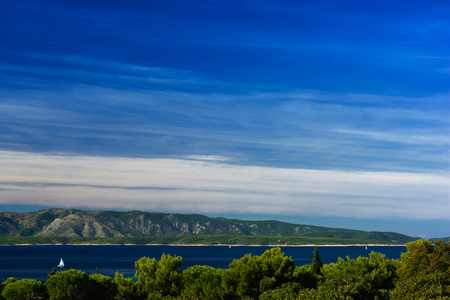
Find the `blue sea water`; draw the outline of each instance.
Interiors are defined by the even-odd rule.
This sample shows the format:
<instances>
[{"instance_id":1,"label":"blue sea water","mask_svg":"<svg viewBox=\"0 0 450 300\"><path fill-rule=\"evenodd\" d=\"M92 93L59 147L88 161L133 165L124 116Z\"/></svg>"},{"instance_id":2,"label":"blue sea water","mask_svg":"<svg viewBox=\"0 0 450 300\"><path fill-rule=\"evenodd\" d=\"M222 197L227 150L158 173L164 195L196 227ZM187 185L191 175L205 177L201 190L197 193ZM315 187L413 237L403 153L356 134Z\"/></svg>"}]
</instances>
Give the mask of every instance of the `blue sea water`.
<instances>
[{"instance_id":1,"label":"blue sea water","mask_svg":"<svg viewBox=\"0 0 450 300\"><path fill-rule=\"evenodd\" d=\"M97 267L100 274L113 277L117 271L127 277L133 276L135 272L134 263L143 256L159 259L163 253L182 257L183 263L182 269L195 265L207 265L217 268L228 268L229 263L234 259L240 259L246 254L260 255L272 247L262 246L234 246L230 248L226 246L200 246L118 245L98 246L48 245L36 246L0 246L0 282L5 281L8 277L37 279L44 282L51 270L57 266L62 256L65 264L64 269L56 268L60 270L76 269L84 271L88 274L94 274ZM399 259L402 252L406 252L406 246L369 246L367 250L364 246L322 246L317 248L320 256L324 264L336 262L339 257L345 258L347 256L354 258L361 256L367 256L373 251L382 253L391 259ZM280 247L286 256L291 256L297 266L311 264L313 256L314 247Z\"/></svg>"}]
</instances>

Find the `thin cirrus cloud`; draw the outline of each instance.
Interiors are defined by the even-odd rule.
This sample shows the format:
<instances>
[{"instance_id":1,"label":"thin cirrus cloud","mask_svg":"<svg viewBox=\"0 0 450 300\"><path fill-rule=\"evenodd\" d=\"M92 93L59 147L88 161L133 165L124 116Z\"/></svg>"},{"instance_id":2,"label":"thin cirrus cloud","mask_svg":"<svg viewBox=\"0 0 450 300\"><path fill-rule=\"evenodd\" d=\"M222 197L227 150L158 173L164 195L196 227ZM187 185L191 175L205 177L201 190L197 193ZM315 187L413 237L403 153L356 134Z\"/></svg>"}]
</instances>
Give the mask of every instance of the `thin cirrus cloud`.
<instances>
[{"instance_id":1,"label":"thin cirrus cloud","mask_svg":"<svg viewBox=\"0 0 450 300\"><path fill-rule=\"evenodd\" d=\"M28 81L41 80L46 89L38 92L30 87L20 89L6 88L0 91L3 101L0 105L4 127L2 145L23 151L58 151L99 155L95 150L100 149L107 155L126 156L131 149L137 156L215 154L234 157L242 164L272 164L289 167L365 170L416 171L445 169L447 140L446 129L449 125L446 111L441 109L446 101L445 95L437 95L424 98L386 96L365 94L327 93L309 90L259 92L231 91L214 81L209 82L192 73L174 70L166 70L77 57L63 57L28 55L33 59L68 64L69 68L55 85L54 80L61 70L53 73L44 68L28 67L10 68L10 80L28 77ZM161 90L154 86L136 87L156 73L161 77L161 73L169 73L172 80L171 90ZM186 76L199 79L197 84L216 85L216 92L182 90ZM85 82L91 75L105 80L91 84ZM120 80L120 87L110 73L119 78L126 77L130 80ZM140 71L131 76L127 72ZM241 150L247 148L251 155ZM90 70L93 65L97 71Z\"/></svg>"},{"instance_id":2,"label":"thin cirrus cloud","mask_svg":"<svg viewBox=\"0 0 450 300\"><path fill-rule=\"evenodd\" d=\"M144 88L152 88L172 86L185 87L189 85L199 85L204 84L201 78L196 74L186 71L163 68L152 68L114 62L82 58L74 56L70 57L51 56L41 55L29 55L27 56L43 65L33 67L9 64L4 63L0 65L2 69L3 77L5 81L10 81L17 85L21 83L13 79L19 77L26 87L30 81L39 81L43 82L57 79L58 85L62 87L66 86L70 83L89 85L94 82L96 86L112 86L118 88L135 87ZM45 66L50 63L55 64L51 67ZM44 83L42 88L49 88Z\"/></svg>"},{"instance_id":3,"label":"thin cirrus cloud","mask_svg":"<svg viewBox=\"0 0 450 300\"><path fill-rule=\"evenodd\" d=\"M295 169L231 165L226 162L229 158L204 156L144 159L82 156L48 155L1 151L2 168L1 175L2 203L30 204L48 206L78 206L94 208L121 209L135 209L183 212L234 213L247 213L260 214L268 211L282 215L308 215L371 218L386 218L393 217L422 219L448 219L448 204L445 200L449 178L438 174L397 173L393 172L360 172Z\"/></svg>"}]
</instances>

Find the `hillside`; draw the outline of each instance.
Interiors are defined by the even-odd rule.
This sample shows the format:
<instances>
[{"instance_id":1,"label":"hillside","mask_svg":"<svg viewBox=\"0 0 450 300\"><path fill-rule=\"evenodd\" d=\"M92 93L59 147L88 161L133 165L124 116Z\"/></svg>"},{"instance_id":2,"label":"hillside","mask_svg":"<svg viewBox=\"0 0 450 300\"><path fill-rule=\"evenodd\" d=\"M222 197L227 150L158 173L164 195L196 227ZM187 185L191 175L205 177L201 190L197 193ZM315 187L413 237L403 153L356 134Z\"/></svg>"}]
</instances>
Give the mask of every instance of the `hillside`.
<instances>
[{"instance_id":1,"label":"hillside","mask_svg":"<svg viewBox=\"0 0 450 300\"><path fill-rule=\"evenodd\" d=\"M35 237L100 238L142 238L146 237L161 238L178 237L195 241L204 236L227 237L228 240L231 236L252 237L276 237L290 237L303 238L309 241L338 240L343 241L402 244L416 239L396 233L382 232L370 232L305 225L293 224L277 221L248 221L235 219L217 218L210 218L203 215L188 214L155 213L136 211L123 212L111 211L91 211L72 209L48 209L29 213L18 213L4 212L0 213L0 237L8 238L19 237Z\"/></svg>"}]
</instances>

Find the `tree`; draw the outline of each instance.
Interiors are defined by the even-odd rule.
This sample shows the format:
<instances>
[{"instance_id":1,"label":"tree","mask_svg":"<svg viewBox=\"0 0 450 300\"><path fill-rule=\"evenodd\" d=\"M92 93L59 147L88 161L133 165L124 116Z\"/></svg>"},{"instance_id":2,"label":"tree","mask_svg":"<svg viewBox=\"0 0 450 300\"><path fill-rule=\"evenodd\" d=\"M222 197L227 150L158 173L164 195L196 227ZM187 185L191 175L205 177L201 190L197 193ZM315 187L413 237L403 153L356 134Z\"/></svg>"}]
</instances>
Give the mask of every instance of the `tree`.
<instances>
[{"instance_id":1,"label":"tree","mask_svg":"<svg viewBox=\"0 0 450 300\"><path fill-rule=\"evenodd\" d=\"M296 266L294 272L293 277L293 281L298 283L301 284L302 288L316 288L318 283L321 278L317 275L312 274L310 270L312 266L308 265L305 265L301 266Z\"/></svg>"},{"instance_id":2,"label":"tree","mask_svg":"<svg viewBox=\"0 0 450 300\"><path fill-rule=\"evenodd\" d=\"M57 272L46 281L45 285L51 300L70 299L89 299L90 288L89 279L86 273L80 270L70 269L71 270Z\"/></svg>"},{"instance_id":3,"label":"tree","mask_svg":"<svg viewBox=\"0 0 450 300\"><path fill-rule=\"evenodd\" d=\"M118 292L118 285L111 277L102 275L97 273L98 274L93 274L89 276L90 286L91 291L90 296L91 299L114 299Z\"/></svg>"},{"instance_id":4,"label":"tree","mask_svg":"<svg viewBox=\"0 0 450 300\"><path fill-rule=\"evenodd\" d=\"M430 273L426 274L420 273L415 276L401 280L396 285L395 289L391 293L391 299L396 300L425 299L450 299L450 278L448 274L438 272L436 273Z\"/></svg>"},{"instance_id":5,"label":"tree","mask_svg":"<svg viewBox=\"0 0 450 300\"><path fill-rule=\"evenodd\" d=\"M45 288L44 290L41 282L33 279L22 279L9 284L3 289L2 294L3 297L8 300L21 300L32 299L35 297L41 296L45 294Z\"/></svg>"},{"instance_id":6,"label":"tree","mask_svg":"<svg viewBox=\"0 0 450 300\"><path fill-rule=\"evenodd\" d=\"M310 272L314 275L322 275L321 269L323 266L323 264L316 247L314 247L314 249L313 260L310 268Z\"/></svg>"},{"instance_id":7,"label":"tree","mask_svg":"<svg viewBox=\"0 0 450 300\"><path fill-rule=\"evenodd\" d=\"M402 264L399 270L399 276L400 280L412 277L420 273L425 274L438 272L443 273L441 272L447 273L450 269L450 241L446 243L441 240L435 242L434 246L432 241L423 239L406 244L408 252L401 254L401 260Z\"/></svg>"},{"instance_id":8,"label":"tree","mask_svg":"<svg viewBox=\"0 0 450 300\"><path fill-rule=\"evenodd\" d=\"M222 283L224 290L224 297L235 298L239 298L248 297L257 299L261 293L278 287L292 279L295 267L294 263L291 257L285 257L280 248L273 248L266 251L260 256L253 256L249 254L238 260L234 260L229 264L230 269L225 270Z\"/></svg>"},{"instance_id":9,"label":"tree","mask_svg":"<svg viewBox=\"0 0 450 300\"><path fill-rule=\"evenodd\" d=\"M373 252L368 257L359 257L356 259L351 259L347 256L347 261L339 258L337 263L331 263L324 266L322 270L323 274L323 283L318 287L319 298L324 299L352 299L356 300L379 299L389 299L389 293L394 287L394 282L396 278L397 261L393 260L388 260L384 254Z\"/></svg>"},{"instance_id":10,"label":"tree","mask_svg":"<svg viewBox=\"0 0 450 300\"><path fill-rule=\"evenodd\" d=\"M5 282L1 283L0 284L0 300L6 299L2 296L2 290L3 292L4 288L10 284L16 282L14 281L18 281L13 277L9 277Z\"/></svg>"},{"instance_id":11,"label":"tree","mask_svg":"<svg viewBox=\"0 0 450 300\"><path fill-rule=\"evenodd\" d=\"M212 299L210 300L219 299L222 297L222 290L221 286L223 270L221 269L216 269L210 266L201 266L197 265L188 268L182 272L183 285L182 298L185 299Z\"/></svg>"},{"instance_id":12,"label":"tree","mask_svg":"<svg viewBox=\"0 0 450 300\"><path fill-rule=\"evenodd\" d=\"M49 274L47 275L47 279L48 279L55 274L56 274L57 270L56 272L56 268L53 268Z\"/></svg>"},{"instance_id":13,"label":"tree","mask_svg":"<svg viewBox=\"0 0 450 300\"><path fill-rule=\"evenodd\" d=\"M408 252L402 254L401 259L401 265L398 271L399 279L394 290L391 293L391 299L420 299L445 298L450 299L450 241L446 243L441 240L437 241L433 245L432 241L426 240L418 240L407 244Z\"/></svg>"},{"instance_id":14,"label":"tree","mask_svg":"<svg viewBox=\"0 0 450 300\"><path fill-rule=\"evenodd\" d=\"M142 300L146 298L142 293L141 283L140 282L136 282L133 280L129 278L123 278L125 277L117 272L116 272L114 280L116 283L118 288L118 292L116 296L116 300Z\"/></svg>"},{"instance_id":15,"label":"tree","mask_svg":"<svg viewBox=\"0 0 450 300\"><path fill-rule=\"evenodd\" d=\"M289 299L297 299L297 297L299 293L302 288L300 283L294 282L288 282L290 283L285 283L280 287L273 289L267 290L264 292L259 296L259 300L268 300Z\"/></svg>"},{"instance_id":16,"label":"tree","mask_svg":"<svg viewBox=\"0 0 450 300\"><path fill-rule=\"evenodd\" d=\"M162 254L160 261L158 261L154 258L143 257L135 263L136 271L136 276L141 284L141 286L143 293L147 294L149 298L157 299L166 296L177 296L180 294L182 281L181 272L178 268L182 266L182 258L178 256L174 256Z\"/></svg>"}]
</instances>

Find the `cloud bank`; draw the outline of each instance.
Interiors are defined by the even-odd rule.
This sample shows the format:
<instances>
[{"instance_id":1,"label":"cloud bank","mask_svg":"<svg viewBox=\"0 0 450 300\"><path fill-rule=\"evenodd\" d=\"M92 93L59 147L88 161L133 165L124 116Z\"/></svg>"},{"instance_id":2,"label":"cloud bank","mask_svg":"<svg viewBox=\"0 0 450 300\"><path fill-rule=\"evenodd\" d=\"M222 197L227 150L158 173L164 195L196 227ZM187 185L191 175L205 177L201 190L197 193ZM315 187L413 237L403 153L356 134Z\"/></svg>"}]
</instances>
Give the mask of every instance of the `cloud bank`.
<instances>
[{"instance_id":1,"label":"cloud bank","mask_svg":"<svg viewBox=\"0 0 450 300\"><path fill-rule=\"evenodd\" d=\"M449 219L449 177L437 174L386 172L361 172L318 170L247 166L229 164L227 158L209 156L137 159L139 158L50 155L20 152L2 151L0 155L1 169L0 174L1 204L11 203L50 206L85 207L103 209L132 209L179 212L261 214L269 212L280 215L304 215L390 219L395 218L429 220L436 219Z\"/></svg>"}]
</instances>

